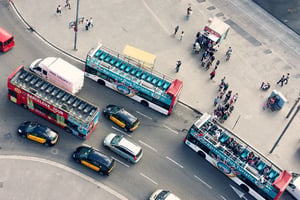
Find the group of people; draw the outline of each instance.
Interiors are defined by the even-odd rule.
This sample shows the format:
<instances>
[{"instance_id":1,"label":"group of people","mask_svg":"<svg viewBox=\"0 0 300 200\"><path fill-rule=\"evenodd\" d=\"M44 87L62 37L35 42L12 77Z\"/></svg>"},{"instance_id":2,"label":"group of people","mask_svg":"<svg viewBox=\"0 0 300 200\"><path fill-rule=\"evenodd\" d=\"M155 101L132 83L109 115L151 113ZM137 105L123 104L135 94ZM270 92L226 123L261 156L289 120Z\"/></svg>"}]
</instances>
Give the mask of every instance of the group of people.
<instances>
[{"instance_id":1,"label":"group of people","mask_svg":"<svg viewBox=\"0 0 300 200\"><path fill-rule=\"evenodd\" d=\"M214 115L216 119L217 120L221 122L221 123L228 119L229 115L230 116L234 109L234 105L238 98L238 93L235 93L233 96L232 90L227 91L229 87L229 84L225 82L225 78L227 77L224 77L219 85L219 94L214 100L214 106L217 107L214 111ZM223 101L223 97L225 95L224 99Z\"/></svg>"}]
</instances>

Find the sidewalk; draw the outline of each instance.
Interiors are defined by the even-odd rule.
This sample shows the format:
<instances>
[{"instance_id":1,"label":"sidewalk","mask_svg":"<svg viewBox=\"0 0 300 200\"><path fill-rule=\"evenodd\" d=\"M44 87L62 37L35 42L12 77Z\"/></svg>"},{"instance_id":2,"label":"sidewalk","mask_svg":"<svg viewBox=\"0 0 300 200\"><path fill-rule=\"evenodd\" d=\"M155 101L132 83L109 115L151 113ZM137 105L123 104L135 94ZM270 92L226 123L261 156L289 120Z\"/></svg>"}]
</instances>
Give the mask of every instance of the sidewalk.
<instances>
[{"instance_id":1,"label":"sidewalk","mask_svg":"<svg viewBox=\"0 0 300 200\"><path fill-rule=\"evenodd\" d=\"M213 108L213 100L217 93L219 81L225 76L229 84L229 89L233 90L233 94L239 92L239 97L232 115L223 125L231 130L237 121L234 132L284 169L296 171L300 168L299 131L297 124L300 116L296 117L278 146L272 154L267 154L286 125L288 121L285 117L298 95L300 82L298 69L299 61L292 60L288 57L283 57L281 51L286 53L286 48L277 39L277 35L269 34L266 40L264 31L256 33L254 27L258 21L248 21L249 16L255 18L255 10L247 12L247 17L241 10L235 9L226 13L231 3L213 5L210 1L174 1L170 1L140 0L124 1L114 0L110 1L98 0L80 1L79 17L93 17L95 26L86 32L83 24L79 25L77 41L77 51L73 51L74 43L74 31L68 27L70 21L74 21L75 15L75 0L71 2L71 10L64 8L65 1L47 1L29 0L25 2L20 0L14 0L13 3L24 18L33 29L54 45L66 52L84 61L88 51L99 43L121 53L125 45L128 44L157 55L155 70L175 78L181 79L184 83L184 87L180 100L203 112L211 112ZM200 57L191 53L192 46L197 32L203 29L209 17L216 16L223 20L231 20L236 27L230 30L229 36L222 44L215 57L221 61L214 80L209 80L209 71L204 71L200 66ZM273 88L280 91L288 100L281 111L274 113L262 110L263 104ZM288 72L292 75L288 85L281 87L275 84L280 77ZM282 26L271 20L269 15L262 19L269 28L279 30ZM182 41L171 36L176 25L180 25L180 31L184 30L185 34ZM265 93L259 90L261 81L267 81L271 83L271 89ZM185 18L185 13L189 2L194 10L189 22ZM225 62L225 52L229 45L233 48L233 54L229 62ZM183 63L179 73L175 73L175 64L178 59ZM62 6L62 17L55 13L58 3ZM260 42L255 45L249 40L250 36ZM240 3L237 7L247 9L246 4ZM83 70L84 65L78 66ZM241 22L243 18L248 19ZM300 43L299 39L294 41Z\"/></svg>"},{"instance_id":2,"label":"sidewalk","mask_svg":"<svg viewBox=\"0 0 300 200\"><path fill-rule=\"evenodd\" d=\"M126 198L120 194L103 184L90 177L63 165L55 162L35 157L16 156L8 155L10 156L0 155L0 164L1 168L0 173L0 195L1 199L21 199L25 200L38 199L48 200L59 199L65 199L80 200L84 199L97 200L100 196L101 199L114 200L126 200Z\"/></svg>"}]
</instances>

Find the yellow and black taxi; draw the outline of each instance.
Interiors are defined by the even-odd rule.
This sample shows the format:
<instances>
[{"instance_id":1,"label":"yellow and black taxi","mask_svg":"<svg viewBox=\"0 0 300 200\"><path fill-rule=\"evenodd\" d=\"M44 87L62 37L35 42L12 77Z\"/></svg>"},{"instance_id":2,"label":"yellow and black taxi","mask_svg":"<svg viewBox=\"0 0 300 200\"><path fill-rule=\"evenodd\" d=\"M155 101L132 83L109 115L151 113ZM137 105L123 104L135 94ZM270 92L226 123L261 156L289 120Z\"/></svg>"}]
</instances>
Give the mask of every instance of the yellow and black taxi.
<instances>
[{"instance_id":1,"label":"yellow and black taxi","mask_svg":"<svg viewBox=\"0 0 300 200\"><path fill-rule=\"evenodd\" d=\"M19 126L17 131L19 135L23 137L34 141L45 145L46 146L52 146L56 144L58 140L59 136L59 134L55 131L45 126L40 124L37 122L25 121Z\"/></svg>"},{"instance_id":2,"label":"yellow and black taxi","mask_svg":"<svg viewBox=\"0 0 300 200\"><path fill-rule=\"evenodd\" d=\"M92 147L86 146L80 146L73 152L72 157L76 162L80 163L85 166L94 170L95 171L99 172L100 174L104 174L109 175L114 167L115 165L115 160L102 153L98 150Z\"/></svg>"},{"instance_id":3,"label":"yellow and black taxi","mask_svg":"<svg viewBox=\"0 0 300 200\"><path fill-rule=\"evenodd\" d=\"M113 105L107 105L103 111L103 114L105 118L109 119L119 126L125 130L125 131L130 132L134 131L139 125L140 123L139 119L127 111L123 108L119 106Z\"/></svg>"}]
</instances>

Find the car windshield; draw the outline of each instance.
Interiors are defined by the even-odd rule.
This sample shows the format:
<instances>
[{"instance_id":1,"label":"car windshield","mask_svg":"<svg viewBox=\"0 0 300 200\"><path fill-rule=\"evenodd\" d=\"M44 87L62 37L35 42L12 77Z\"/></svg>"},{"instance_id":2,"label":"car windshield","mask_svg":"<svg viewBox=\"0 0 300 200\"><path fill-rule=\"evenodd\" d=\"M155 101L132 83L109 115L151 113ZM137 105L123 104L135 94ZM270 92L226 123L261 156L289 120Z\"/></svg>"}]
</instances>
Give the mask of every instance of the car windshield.
<instances>
[{"instance_id":1,"label":"car windshield","mask_svg":"<svg viewBox=\"0 0 300 200\"><path fill-rule=\"evenodd\" d=\"M37 126L37 123L36 122L32 122L31 124L30 122L26 128L27 133L28 132L32 132Z\"/></svg>"},{"instance_id":2,"label":"car windshield","mask_svg":"<svg viewBox=\"0 0 300 200\"><path fill-rule=\"evenodd\" d=\"M112 107L111 108L111 112L115 113L119 111L120 109L121 111L121 108L116 106Z\"/></svg>"},{"instance_id":3,"label":"car windshield","mask_svg":"<svg viewBox=\"0 0 300 200\"><path fill-rule=\"evenodd\" d=\"M120 135L116 135L111 141L111 144L114 145L118 145L120 141L120 140L124 137Z\"/></svg>"},{"instance_id":4,"label":"car windshield","mask_svg":"<svg viewBox=\"0 0 300 200\"><path fill-rule=\"evenodd\" d=\"M165 200L167 196L168 196L170 192L168 191L162 191L156 198L156 200Z\"/></svg>"}]
</instances>

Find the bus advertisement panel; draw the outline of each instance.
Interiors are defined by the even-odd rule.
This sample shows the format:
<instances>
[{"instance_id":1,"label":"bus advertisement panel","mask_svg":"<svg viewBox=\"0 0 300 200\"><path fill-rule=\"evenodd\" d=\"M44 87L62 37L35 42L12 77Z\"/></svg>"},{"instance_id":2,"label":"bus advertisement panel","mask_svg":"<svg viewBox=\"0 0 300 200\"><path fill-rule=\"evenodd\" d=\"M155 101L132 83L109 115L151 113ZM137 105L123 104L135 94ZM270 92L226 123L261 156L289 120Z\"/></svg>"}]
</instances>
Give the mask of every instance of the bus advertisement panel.
<instances>
[{"instance_id":1,"label":"bus advertisement panel","mask_svg":"<svg viewBox=\"0 0 300 200\"><path fill-rule=\"evenodd\" d=\"M273 200L278 200L288 186L293 176L285 170L281 170L265 157L232 133L221 127L215 122L214 122L209 114L205 113L200 119L195 122L189 130L184 141L186 145L187 145L214 166L240 186L242 190L248 193L257 199L264 200L264 199Z\"/></svg>"},{"instance_id":2,"label":"bus advertisement panel","mask_svg":"<svg viewBox=\"0 0 300 200\"><path fill-rule=\"evenodd\" d=\"M24 68L24 66L21 66L13 72L9 77L7 82L8 92L8 99L12 102L17 104L35 113L51 122L56 124L66 130L66 132L71 133L82 139L87 139L96 127L98 125L99 117L99 108L78 97L71 94L64 90L53 85L35 74Z\"/></svg>"},{"instance_id":3,"label":"bus advertisement panel","mask_svg":"<svg viewBox=\"0 0 300 200\"><path fill-rule=\"evenodd\" d=\"M166 115L170 115L179 98L180 93L183 86L183 82L177 79L173 80L167 79L167 77L146 69L143 69L139 62L133 59L129 59L125 56L99 45L96 49L91 49L86 58L85 75L95 81L139 102L144 105Z\"/></svg>"},{"instance_id":4,"label":"bus advertisement panel","mask_svg":"<svg viewBox=\"0 0 300 200\"><path fill-rule=\"evenodd\" d=\"M12 48L14 45L14 37L4 29L0 27L0 51L5 52Z\"/></svg>"}]
</instances>

